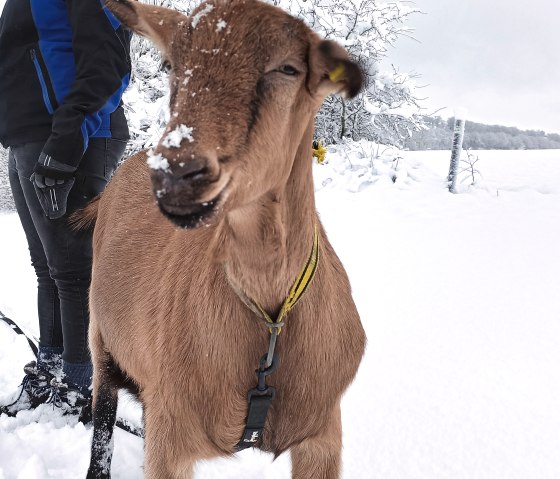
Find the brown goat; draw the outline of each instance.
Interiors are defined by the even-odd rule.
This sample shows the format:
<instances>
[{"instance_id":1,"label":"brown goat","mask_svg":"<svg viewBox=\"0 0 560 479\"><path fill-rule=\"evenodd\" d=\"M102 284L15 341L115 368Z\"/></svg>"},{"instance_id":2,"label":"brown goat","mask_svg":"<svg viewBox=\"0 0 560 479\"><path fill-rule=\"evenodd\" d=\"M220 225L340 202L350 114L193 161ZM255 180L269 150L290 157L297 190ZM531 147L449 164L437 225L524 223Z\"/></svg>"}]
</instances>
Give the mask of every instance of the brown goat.
<instances>
[{"instance_id":1,"label":"brown goat","mask_svg":"<svg viewBox=\"0 0 560 479\"><path fill-rule=\"evenodd\" d=\"M340 398L356 374L365 346L365 336L351 293L348 278L320 223L314 202L311 149L315 115L327 93L357 94L363 76L341 47L316 35L301 22L276 7L254 0L218 0L201 4L189 18L172 10L125 0L107 2L109 9L129 28L152 39L162 51L164 63L170 67L171 117L166 133L154 151L138 153L123 164L100 199L84 213L95 219L93 275L90 298L90 343L94 364L94 437L88 478L110 478L112 431L115 418L118 386L135 387L144 409L146 478L191 478L195 461L233 454L243 432L248 409L247 392L256 386L255 369L269 345L270 332L240 298L240 289L274 318L310 254L316 229L319 239L319 261L315 277L301 300L288 315L276 348L282 364L267 380L277 389L258 448L278 454L291 450L293 479L334 479L339 477L341 448Z\"/></svg>"}]
</instances>

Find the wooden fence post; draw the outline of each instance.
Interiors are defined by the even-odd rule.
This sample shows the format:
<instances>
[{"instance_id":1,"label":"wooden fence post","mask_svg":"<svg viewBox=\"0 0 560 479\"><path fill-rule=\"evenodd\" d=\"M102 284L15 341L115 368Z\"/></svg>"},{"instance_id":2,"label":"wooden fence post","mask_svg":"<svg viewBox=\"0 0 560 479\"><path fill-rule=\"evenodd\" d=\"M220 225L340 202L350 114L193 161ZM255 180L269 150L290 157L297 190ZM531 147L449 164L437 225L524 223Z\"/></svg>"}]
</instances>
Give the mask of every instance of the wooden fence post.
<instances>
[{"instance_id":1,"label":"wooden fence post","mask_svg":"<svg viewBox=\"0 0 560 479\"><path fill-rule=\"evenodd\" d=\"M448 180L448 187L450 192L456 193L456 185L463 144L464 134L466 119L466 109L455 109L455 116L454 133L452 151Z\"/></svg>"}]
</instances>

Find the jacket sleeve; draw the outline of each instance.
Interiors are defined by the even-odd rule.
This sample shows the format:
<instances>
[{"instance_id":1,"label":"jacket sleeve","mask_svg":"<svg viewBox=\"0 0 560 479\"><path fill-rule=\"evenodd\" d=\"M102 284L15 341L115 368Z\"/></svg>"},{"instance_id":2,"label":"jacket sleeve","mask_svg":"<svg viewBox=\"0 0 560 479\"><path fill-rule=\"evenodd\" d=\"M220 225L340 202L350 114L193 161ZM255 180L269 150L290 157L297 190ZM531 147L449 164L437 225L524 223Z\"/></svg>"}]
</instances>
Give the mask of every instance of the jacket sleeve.
<instances>
[{"instance_id":1,"label":"jacket sleeve","mask_svg":"<svg viewBox=\"0 0 560 479\"><path fill-rule=\"evenodd\" d=\"M43 149L43 153L57 161L73 167L77 167L88 145L88 139L99 130L102 122L102 114L109 115L119 106L123 92L128 84L130 73L130 62L129 53L130 35L120 25L118 21L102 4L100 0L65 0L72 32L72 46L76 69L75 79L69 91L53 115L51 134Z\"/></svg>"}]
</instances>

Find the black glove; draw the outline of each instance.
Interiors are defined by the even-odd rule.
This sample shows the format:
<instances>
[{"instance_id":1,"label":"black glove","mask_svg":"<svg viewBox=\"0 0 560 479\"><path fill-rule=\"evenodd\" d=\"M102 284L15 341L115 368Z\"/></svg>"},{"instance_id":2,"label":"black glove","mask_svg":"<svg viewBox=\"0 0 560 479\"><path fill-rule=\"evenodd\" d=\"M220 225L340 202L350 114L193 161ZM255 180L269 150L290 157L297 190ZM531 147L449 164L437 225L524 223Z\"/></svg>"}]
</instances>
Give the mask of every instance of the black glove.
<instances>
[{"instance_id":1,"label":"black glove","mask_svg":"<svg viewBox=\"0 0 560 479\"><path fill-rule=\"evenodd\" d=\"M74 174L77 169L55 161L52 158L42 152L30 178L34 186L38 198L45 215L50 219L56 219L60 218L66 214L67 206L67 199L70 191L75 181Z\"/></svg>"}]
</instances>

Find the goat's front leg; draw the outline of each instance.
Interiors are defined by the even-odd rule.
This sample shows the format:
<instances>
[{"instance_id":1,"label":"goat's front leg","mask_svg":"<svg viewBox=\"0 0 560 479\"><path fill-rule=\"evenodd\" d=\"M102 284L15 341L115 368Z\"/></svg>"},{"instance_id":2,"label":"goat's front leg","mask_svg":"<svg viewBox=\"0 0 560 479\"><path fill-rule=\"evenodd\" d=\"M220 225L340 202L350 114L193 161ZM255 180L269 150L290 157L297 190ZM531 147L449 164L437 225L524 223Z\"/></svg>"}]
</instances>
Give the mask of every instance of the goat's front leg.
<instances>
[{"instance_id":1,"label":"goat's front leg","mask_svg":"<svg viewBox=\"0 0 560 479\"><path fill-rule=\"evenodd\" d=\"M144 400L145 409L144 411L145 431L144 454L144 479L192 479L194 461L189 453L189 444L185 444L185 437L178 433L175 427L177 424L169 416L159 410L160 405L158 399L147 393Z\"/></svg>"},{"instance_id":2,"label":"goat's front leg","mask_svg":"<svg viewBox=\"0 0 560 479\"><path fill-rule=\"evenodd\" d=\"M291 448L292 468L292 479L339 479L340 475L341 452L342 446L342 435L341 424L340 407L338 404L331 414L329 419L325 426L318 434L307 439L298 445Z\"/></svg>"}]
</instances>

